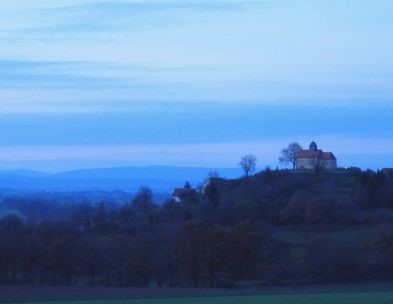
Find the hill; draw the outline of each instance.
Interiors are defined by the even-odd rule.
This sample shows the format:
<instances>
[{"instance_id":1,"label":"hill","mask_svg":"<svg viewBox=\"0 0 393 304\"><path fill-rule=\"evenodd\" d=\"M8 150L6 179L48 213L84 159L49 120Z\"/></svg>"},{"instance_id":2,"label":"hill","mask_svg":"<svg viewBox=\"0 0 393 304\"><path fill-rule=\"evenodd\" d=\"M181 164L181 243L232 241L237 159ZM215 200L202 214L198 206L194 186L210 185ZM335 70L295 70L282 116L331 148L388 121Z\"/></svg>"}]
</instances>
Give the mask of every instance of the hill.
<instances>
[{"instance_id":1,"label":"hill","mask_svg":"<svg viewBox=\"0 0 393 304\"><path fill-rule=\"evenodd\" d=\"M209 172L217 172L222 176L228 178L233 178L241 175L240 169L234 168L209 168L187 167L157 166L150 166L146 167L127 167L105 168L76 170L53 174L28 170L0 171L0 188L5 189L28 190L55 191L94 191L103 190L110 191L114 190L135 191L142 186L146 186L151 188L155 191L164 192L171 192L173 188L180 187L188 180L195 185L207 178Z\"/></svg>"},{"instance_id":2,"label":"hill","mask_svg":"<svg viewBox=\"0 0 393 304\"><path fill-rule=\"evenodd\" d=\"M150 189L142 188L130 200L118 205L111 200L83 200L73 203L66 196L59 202L50 197L2 199L0 209L20 211L21 216L14 212L0 219L0 284L65 285L89 284L93 286L174 287L243 287L329 283L345 283L393 280L393 179L386 173L350 169L324 172L279 170L265 170L253 176L234 179L210 177L200 189L184 188L175 199L167 197L159 204L155 204L154 195ZM85 178L85 171L80 175ZM115 197L123 196L120 192Z\"/></svg>"}]
</instances>

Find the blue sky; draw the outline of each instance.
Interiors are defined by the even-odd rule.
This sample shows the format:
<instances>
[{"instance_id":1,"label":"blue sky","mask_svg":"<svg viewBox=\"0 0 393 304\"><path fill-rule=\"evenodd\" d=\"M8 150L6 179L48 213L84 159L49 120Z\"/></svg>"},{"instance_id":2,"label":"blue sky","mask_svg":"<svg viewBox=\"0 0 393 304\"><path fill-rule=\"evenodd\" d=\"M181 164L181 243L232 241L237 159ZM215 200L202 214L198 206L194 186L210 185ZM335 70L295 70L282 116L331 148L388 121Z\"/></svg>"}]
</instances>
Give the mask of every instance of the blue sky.
<instances>
[{"instance_id":1,"label":"blue sky","mask_svg":"<svg viewBox=\"0 0 393 304\"><path fill-rule=\"evenodd\" d=\"M280 149L294 139L305 146L313 139L324 149L334 151L342 166L356 165L373 168L393 166L393 42L391 35L393 28L393 6L390 0L244 0L116 0L108 1L88 0L20 1L3 1L0 16L0 169L24 168L57 171L75 168L123 165L235 166L242 154L253 153L258 156L261 168L267 165L275 167Z\"/></svg>"}]
</instances>

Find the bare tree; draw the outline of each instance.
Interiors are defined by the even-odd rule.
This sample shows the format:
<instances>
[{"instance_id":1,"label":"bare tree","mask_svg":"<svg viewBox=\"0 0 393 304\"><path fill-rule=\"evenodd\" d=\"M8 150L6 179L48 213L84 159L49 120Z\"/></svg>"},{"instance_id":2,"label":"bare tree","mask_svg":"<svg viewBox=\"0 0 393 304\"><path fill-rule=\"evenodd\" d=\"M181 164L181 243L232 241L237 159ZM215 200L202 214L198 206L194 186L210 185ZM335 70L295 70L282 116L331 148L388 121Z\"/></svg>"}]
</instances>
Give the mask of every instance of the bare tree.
<instances>
[{"instance_id":1,"label":"bare tree","mask_svg":"<svg viewBox=\"0 0 393 304\"><path fill-rule=\"evenodd\" d=\"M312 163L314 170L314 171L316 175L320 175L326 168L326 161L319 158L315 158Z\"/></svg>"},{"instance_id":2,"label":"bare tree","mask_svg":"<svg viewBox=\"0 0 393 304\"><path fill-rule=\"evenodd\" d=\"M298 157L299 151L303 149L302 148L299 143L295 142L289 144L287 148L282 149L281 154L279 158L279 162L282 164L286 165L290 164L294 170L295 168L296 170L296 165Z\"/></svg>"},{"instance_id":3,"label":"bare tree","mask_svg":"<svg viewBox=\"0 0 393 304\"><path fill-rule=\"evenodd\" d=\"M255 171L256 167L257 159L254 155L250 154L242 157L239 163L239 167L240 165L243 170L246 177L247 175L247 177Z\"/></svg>"}]
</instances>

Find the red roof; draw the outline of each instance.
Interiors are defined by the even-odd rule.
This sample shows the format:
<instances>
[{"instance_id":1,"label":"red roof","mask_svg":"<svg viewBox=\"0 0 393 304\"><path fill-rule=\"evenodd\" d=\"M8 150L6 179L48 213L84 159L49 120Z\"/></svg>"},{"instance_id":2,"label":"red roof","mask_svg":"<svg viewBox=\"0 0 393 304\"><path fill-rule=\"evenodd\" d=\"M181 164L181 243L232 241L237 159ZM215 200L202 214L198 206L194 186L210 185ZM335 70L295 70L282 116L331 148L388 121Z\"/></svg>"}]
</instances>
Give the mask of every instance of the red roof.
<instances>
[{"instance_id":1,"label":"red roof","mask_svg":"<svg viewBox=\"0 0 393 304\"><path fill-rule=\"evenodd\" d=\"M319 149L316 151L304 150L300 150L298 156L299 159L311 159L330 160L336 160L336 158L333 153L329 152L323 152L323 151Z\"/></svg>"}]
</instances>

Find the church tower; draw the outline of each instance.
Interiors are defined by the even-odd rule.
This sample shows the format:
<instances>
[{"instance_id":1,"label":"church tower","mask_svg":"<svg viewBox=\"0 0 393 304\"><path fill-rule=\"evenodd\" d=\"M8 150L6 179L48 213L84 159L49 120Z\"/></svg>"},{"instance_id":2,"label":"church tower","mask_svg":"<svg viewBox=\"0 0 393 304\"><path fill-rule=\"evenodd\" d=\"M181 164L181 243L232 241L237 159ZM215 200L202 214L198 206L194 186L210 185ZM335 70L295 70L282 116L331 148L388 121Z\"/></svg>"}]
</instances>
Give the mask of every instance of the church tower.
<instances>
[{"instance_id":1,"label":"church tower","mask_svg":"<svg viewBox=\"0 0 393 304\"><path fill-rule=\"evenodd\" d=\"M314 141L312 142L311 143L309 147L309 150L313 152L316 152L318 149L317 145Z\"/></svg>"}]
</instances>

